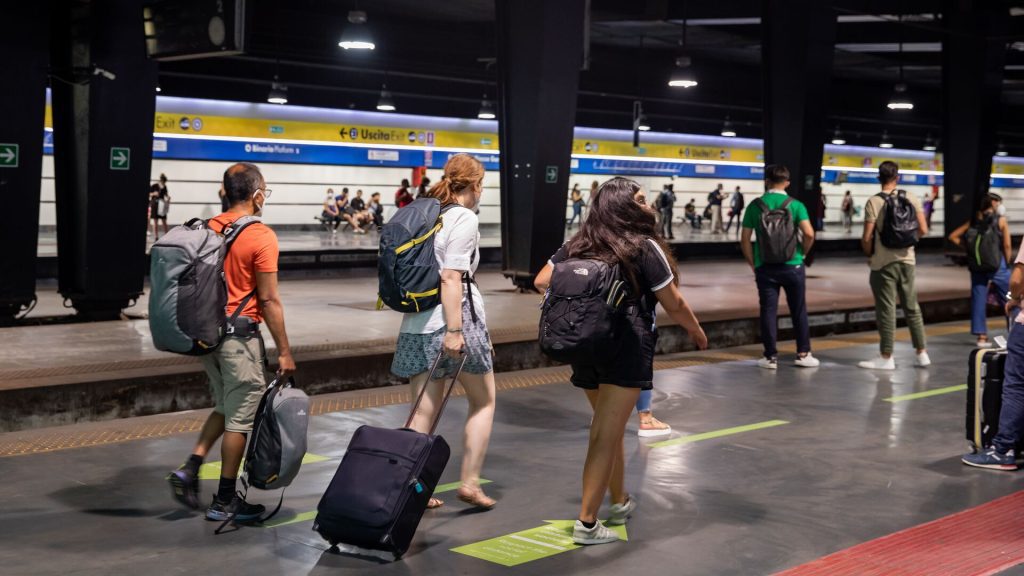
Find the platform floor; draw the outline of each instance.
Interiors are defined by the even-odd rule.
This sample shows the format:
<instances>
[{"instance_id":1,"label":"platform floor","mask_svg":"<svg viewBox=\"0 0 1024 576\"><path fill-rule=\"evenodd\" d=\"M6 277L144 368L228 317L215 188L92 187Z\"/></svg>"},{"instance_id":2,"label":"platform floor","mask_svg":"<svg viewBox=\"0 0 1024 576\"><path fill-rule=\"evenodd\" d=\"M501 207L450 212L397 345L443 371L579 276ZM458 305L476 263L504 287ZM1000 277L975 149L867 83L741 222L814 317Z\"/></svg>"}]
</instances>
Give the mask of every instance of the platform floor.
<instances>
[{"instance_id":1,"label":"platform floor","mask_svg":"<svg viewBox=\"0 0 1024 576\"><path fill-rule=\"evenodd\" d=\"M272 527L250 527L215 537L212 524L175 506L161 477L188 455L202 411L0 434L0 453L19 445L24 455L0 457L0 492L4 521L0 525L0 566L10 575L207 574L230 572L272 574L612 574L765 575L802 565L819 557L1009 495L1024 487L1023 475L969 469L957 460L963 448L963 391L969 342L966 323L929 326L929 348L935 363L930 369L913 369L906 331L901 329L896 354L899 369L892 373L863 371L854 362L875 353L873 333L818 340L815 352L824 363L811 371L783 364L777 373L756 368L757 346L659 357L656 376L655 414L675 428L670 438L638 440L634 421L626 430L627 484L640 506L627 528L629 541L583 549L567 545L561 526L500 538L546 525L544 521L572 519L578 508L580 479L590 411L582 393L544 375L566 375L562 367L517 374L523 384L499 392L495 429L484 473L487 492L501 501L494 511L472 514L448 492L445 507L428 513L405 560L390 564L334 553L311 529L312 513L355 428L364 423L397 427L405 417L407 395L396 395L373 408L332 411L367 392L335 394L314 399L322 414L311 419L309 454L316 455L286 494L285 507ZM466 401L456 398L439 429L453 446L453 460L442 480L456 482ZM927 562L900 574L978 574L977 565L967 561L957 572ZM85 435L101 439L94 447L70 448ZM255 493L252 500L276 503L277 493ZM479 557L525 562L510 568ZM217 483L202 482L204 501ZM986 541L981 530L960 536Z\"/></svg>"},{"instance_id":2,"label":"platform floor","mask_svg":"<svg viewBox=\"0 0 1024 576\"><path fill-rule=\"evenodd\" d=\"M152 344L146 314L148 301L145 294L135 307L127 309L128 319L121 321L43 325L0 328L0 389L41 385L89 377L91 372L197 362L190 358L157 351ZM362 348L393 347L402 315L375 309L377 281L372 272L356 271L329 278L285 278L281 284L288 334L300 364L303 350L332 348L354 354ZM740 261L726 262L685 262L680 265L681 289L703 322L758 316L758 298L752 271ZM812 313L874 306L868 282L868 270L864 259L827 255L808 270L808 306ZM499 272L485 269L476 275L484 296L489 327L495 343L535 338L539 313L539 295L518 293ZM920 301L969 297L969 279L966 268L954 266L937 254L921 256L916 278ZM53 283L38 287L40 303L28 318L46 318L73 313L64 307ZM661 314L658 322L668 322L667 315Z\"/></svg>"},{"instance_id":3,"label":"platform floor","mask_svg":"<svg viewBox=\"0 0 1024 576\"><path fill-rule=\"evenodd\" d=\"M357 235L348 230L340 230L336 235L319 228L312 228L308 230L295 230L293 226L276 229L282 253L308 251L337 250L376 250L378 246L378 237L374 231L364 235ZM702 229L695 229L687 224L677 223L674 227L675 238L671 243L713 243L738 241L737 225L735 223L730 234L712 233L709 225L705 224ZM41 257L53 257L57 255L57 237L54 231L40 233L37 254ZM857 238L859 228L855 227L852 233L846 233L839 223L831 223L819 235L819 240L825 241ZM500 228L496 225L481 225L481 248L495 248L500 246ZM929 232L928 237L942 237L941 225ZM147 252L155 240L153 236L147 236ZM567 229L566 238L570 236L579 228L574 225L572 229ZM1015 233L1024 232L1024 225L1012 228Z\"/></svg>"}]
</instances>

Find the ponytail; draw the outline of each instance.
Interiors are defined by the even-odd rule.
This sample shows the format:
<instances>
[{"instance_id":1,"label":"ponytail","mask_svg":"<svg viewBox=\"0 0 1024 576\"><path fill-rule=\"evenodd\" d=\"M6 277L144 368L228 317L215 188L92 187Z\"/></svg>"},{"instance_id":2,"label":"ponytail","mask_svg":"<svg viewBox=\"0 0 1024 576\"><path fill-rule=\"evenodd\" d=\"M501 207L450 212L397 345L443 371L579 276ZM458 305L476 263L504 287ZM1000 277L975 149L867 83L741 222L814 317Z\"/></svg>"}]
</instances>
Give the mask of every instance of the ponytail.
<instances>
[{"instance_id":1,"label":"ponytail","mask_svg":"<svg viewBox=\"0 0 1024 576\"><path fill-rule=\"evenodd\" d=\"M458 203L458 195L480 182L484 175L484 166L474 157L465 153L454 154L446 163L442 178L427 191L425 196L438 199L442 206Z\"/></svg>"}]
</instances>

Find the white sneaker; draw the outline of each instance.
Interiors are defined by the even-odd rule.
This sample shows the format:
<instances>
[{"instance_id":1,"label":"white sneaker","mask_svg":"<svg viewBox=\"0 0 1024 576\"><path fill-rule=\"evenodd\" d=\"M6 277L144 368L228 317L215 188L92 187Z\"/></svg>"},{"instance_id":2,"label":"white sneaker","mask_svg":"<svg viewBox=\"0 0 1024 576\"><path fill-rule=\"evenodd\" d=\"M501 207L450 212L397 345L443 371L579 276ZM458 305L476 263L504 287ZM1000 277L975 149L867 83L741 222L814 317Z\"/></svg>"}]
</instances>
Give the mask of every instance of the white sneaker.
<instances>
[{"instance_id":1,"label":"white sneaker","mask_svg":"<svg viewBox=\"0 0 1024 576\"><path fill-rule=\"evenodd\" d=\"M761 368L772 370L777 370L778 364L775 358L770 359L768 358L762 357L758 360L757 365Z\"/></svg>"},{"instance_id":2,"label":"white sneaker","mask_svg":"<svg viewBox=\"0 0 1024 576\"><path fill-rule=\"evenodd\" d=\"M817 367L820 365L820 361L813 357L811 353L809 353L802 357L798 356L794 361L794 365L800 367Z\"/></svg>"},{"instance_id":3,"label":"white sneaker","mask_svg":"<svg viewBox=\"0 0 1024 576\"><path fill-rule=\"evenodd\" d=\"M878 357L872 360L862 361L858 363L858 366L862 368L876 370L895 370L896 366L893 357L888 358Z\"/></svg>"},{"instance_id":4,"label":"white sneaker","mask_svg":"<svg viewBox=\"0 0 1024 576\"><path fill-rule=\"evenodd\" d=\"M915 366L920 367L926 367L932 364L929 356L926 351L917 354L915 361Z\"/></svg>"},{"instance_id":5,"label":"white sneaker","mask_svg":"<svg viewBox=\"0 0 1024 576\"><path fill-rule=\"evenodd\" d=\"M626 502L622 504L613 504L610 509L611 516L606 520L606 524L610 526L617 525L624 525L629 517L635 510L637 506L636 502L631 497L627 496Z\"/></svg>"},{"instance_id":6,"label":"white sneaker","mask_svg":"<svg viewBox=\"0 0 1024 576\"><path fill-rule=\"evenodd\" d=\"M577 520L574 525L573 536L574 543L582 545L592 545L610 543L620 540L616 532L606 527L598 519L593 528L587 529L581 521Z\"/></svg>"}]
</instances>

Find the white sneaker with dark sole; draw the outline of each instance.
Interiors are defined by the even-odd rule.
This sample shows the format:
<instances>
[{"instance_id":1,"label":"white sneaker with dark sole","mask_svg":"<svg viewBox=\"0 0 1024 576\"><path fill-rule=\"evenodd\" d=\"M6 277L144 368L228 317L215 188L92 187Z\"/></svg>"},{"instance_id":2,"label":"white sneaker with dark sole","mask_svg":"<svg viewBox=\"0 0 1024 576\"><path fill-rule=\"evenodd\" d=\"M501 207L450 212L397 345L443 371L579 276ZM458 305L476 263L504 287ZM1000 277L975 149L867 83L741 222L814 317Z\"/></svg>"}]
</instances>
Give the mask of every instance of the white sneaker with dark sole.
<instances>
[{"instance_id":1,"label":"white sneaker with dark sole","mask_svg":"<svg viewBox=\"0 0 1024 576\"><path fill-rule=\"evenodd\" d=\"M916 355L915 364L916 367L926 367L931 365L931 361L929 356L927 352L922 352Z\"/></svg>"},{"instance_id":2,"label":"white sneaker with dark sole","mask_svg":"<svg viewBox=\"0 0 1024 576\"><path fill-rule=\"evenodd\" d=\"M820 366L820 361L814 357L811 353L807 353L805 356L801 357L799 356L795 359L794 364L795 366L800 367L811 368Z\"/></svg>"},{"instance_id":3,"label":"white sneaker with dark sole","mask_svg":"<svg viewBox=\"0 0 1024 576\"><path fill-rule=\"evenodd\" d=\"M771 370L777 370L778 366L777 360L773 358L773 359L762 357L757 361L757 365L761 368Z\"/></svg>"},{"instance_id":4,"label":"white sneaker with dark sole","mask_svg":"<svg viewBox=\"0 0 1024 576\"><path fill-rule=\"evenodd\" d=\"M574 543L582 545L594 545L614 542L620 539L617 533L603 525L598 519L593 528L587 529L581 521L577 520L574 525L573 536Z\"/></svg>"},{"instance_id":5,"label":"white sneaker with dark sole","mask_svg":"<svg viewBox=\"0 0 1024 576\"><path fill-rule=\"evenodd\" d=\"M613 504L610 509L611 516L605 521L606 525L613 526L626 524L627 520L637 507L635 500L627 496L627 500L622 504Z\"/></svg>"},{"instance_id":6,"label":"white sneaker with dark sole","mask_svg":"<svg viewBox=\"0 0 1024 576\"><path fill-rule=\"evenodd\" d=\"M857 364L861 368L873 370L886 370L891 371L896 369L895 361L892 357L886 358L878 357L872 360L862 361Z\"/></svg>"}]
</instances>

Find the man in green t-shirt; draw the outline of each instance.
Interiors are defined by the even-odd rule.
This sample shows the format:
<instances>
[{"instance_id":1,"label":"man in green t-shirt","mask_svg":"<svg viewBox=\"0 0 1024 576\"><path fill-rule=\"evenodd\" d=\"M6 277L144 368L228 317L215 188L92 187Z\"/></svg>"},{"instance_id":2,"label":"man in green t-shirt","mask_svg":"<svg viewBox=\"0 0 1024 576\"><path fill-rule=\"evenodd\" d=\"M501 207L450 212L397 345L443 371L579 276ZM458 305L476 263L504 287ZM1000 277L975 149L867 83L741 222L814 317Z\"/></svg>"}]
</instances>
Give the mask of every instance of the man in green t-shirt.
<instances>
[{"instance_id":1,"label":"man in green t-shirt","mask_svg":"<svg viewBox=\"0 0 1024 576\"><path fill-rule=\"evenodd\" d=\"M777 320L780 291L785 290L797 342L797 357L794 364L800 367L816 367L821 363L811 355L809 328L805 296L806 284L804 257L814 243L814 234L805 205L798 200L790 198L787 193L790 175L788 168L782 165L771 165L764 168L767 190L763 196L750 204L743 216L741 246L745 259L754 271L758 289L760 308L760 329L765 355L757 362L761 368L777 370ZM763 210L762 203L770 212L780 208L789 200L786 209L791 213L795 227L802 235L802 240L798 240L793 256L785 263L765 263L760 246L751 242L752 233L761 223Z\"/></svg>"}]
</instances>

